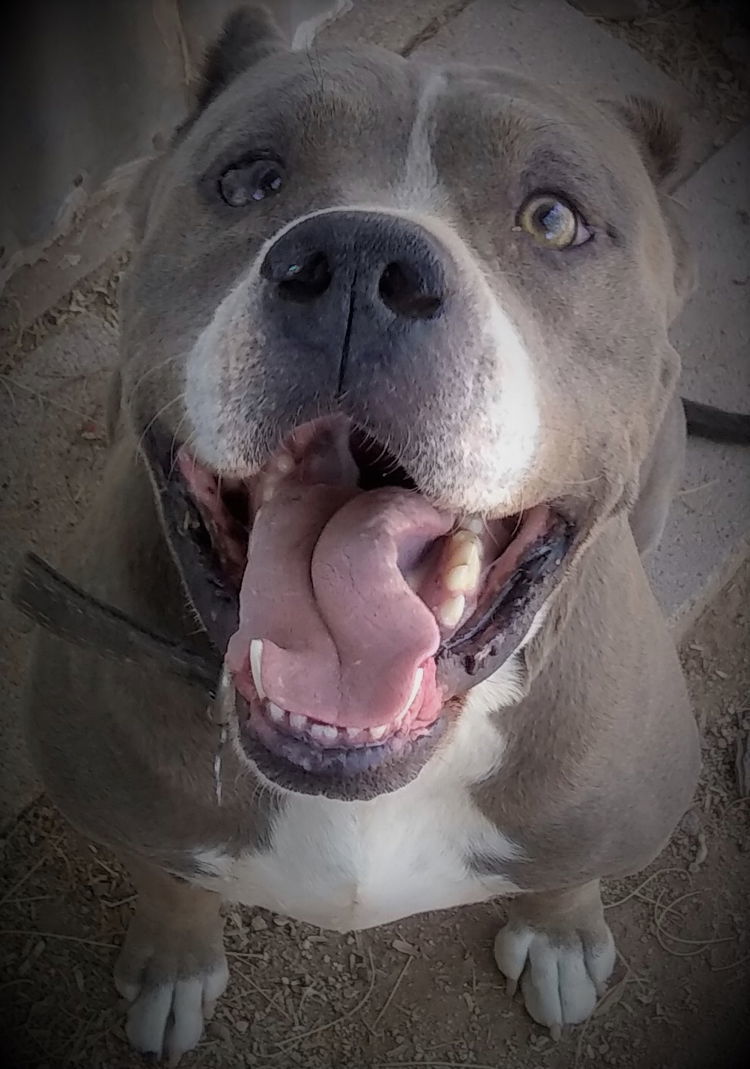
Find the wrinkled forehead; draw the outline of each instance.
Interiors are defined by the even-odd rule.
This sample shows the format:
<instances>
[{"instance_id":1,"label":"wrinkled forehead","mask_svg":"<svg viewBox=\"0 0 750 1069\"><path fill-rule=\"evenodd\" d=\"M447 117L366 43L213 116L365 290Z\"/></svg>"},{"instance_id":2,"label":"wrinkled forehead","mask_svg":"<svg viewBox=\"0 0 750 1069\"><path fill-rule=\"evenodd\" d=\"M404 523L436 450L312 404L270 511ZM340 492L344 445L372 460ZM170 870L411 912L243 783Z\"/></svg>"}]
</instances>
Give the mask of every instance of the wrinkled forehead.
<instances>
[{"instance_id":1,"label":"wrinkled forehead","mask_svg":"<svg viewBox=\"0 0 750 1069\"><path fill-rule=\"evenodd\" d=\"M376 49L285 54L265 60L242 76L197 120L187 139L193 169L201 173L218 170L244 156L269 154L290 163L302 161L308 179L333 179L351 193L367 197L369 185L381 191L385 180L394 188L431 189L442 183L464 186L502 174L551 170L563 186L569 178L586 193L619 195L646 177L628 137L600 110L518 76L492 68L476 69L460 64L437 66L422 64Z\"/></svg>"}]
</instances>

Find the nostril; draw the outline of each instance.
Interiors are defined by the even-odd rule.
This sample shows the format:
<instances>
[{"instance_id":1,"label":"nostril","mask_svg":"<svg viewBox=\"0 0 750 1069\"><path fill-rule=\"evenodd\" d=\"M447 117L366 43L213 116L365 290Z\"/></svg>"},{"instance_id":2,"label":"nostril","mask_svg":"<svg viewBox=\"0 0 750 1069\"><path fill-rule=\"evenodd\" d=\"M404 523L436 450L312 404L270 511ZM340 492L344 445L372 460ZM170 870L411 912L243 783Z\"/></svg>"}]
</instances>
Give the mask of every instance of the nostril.
<instances>
[{"instance_id":1,"label":"nostril","mask_svg":"<svg viewBox=\"0 0 750 1069\"><path fill-rule=\"evenodd\" d=\"M324 253L314 253L301 262L296 262L289 265L278 282L278 292L281 297L301 303L312 301L321 296L328 288L331 282L332 274L328 259Z\"/></svg>"},{"instance_id":2,"label":"nostril","mask_svg":"<svg viewBox=\"0 0 750 1069\"><path fill-rule=\"evenodd\" d=\"M381 276L379 284L379 295L384 304L397 315L417 319L431 319L437 314L442 304L442 297L430 292L428 287L415 271L408 266L397 262L393 262L387 265Z\"/></svg>"}]
</instances>

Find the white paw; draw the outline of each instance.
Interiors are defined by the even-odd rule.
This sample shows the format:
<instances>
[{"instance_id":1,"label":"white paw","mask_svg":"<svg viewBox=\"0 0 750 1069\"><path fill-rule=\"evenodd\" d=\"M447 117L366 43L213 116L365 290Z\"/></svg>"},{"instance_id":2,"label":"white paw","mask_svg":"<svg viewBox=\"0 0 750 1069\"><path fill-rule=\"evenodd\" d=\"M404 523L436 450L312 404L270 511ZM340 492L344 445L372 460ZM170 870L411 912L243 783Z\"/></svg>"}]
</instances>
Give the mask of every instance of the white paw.
<instances>
[{"instance_id":1,"label":"white paw","mask_svg":"<svg viewBox=\"0 0 750 1069\"><path fill-rule=\"evenodd\" d=\"M588 1018L604 991L615 962L614 941L608 927L594 939L588 932L575 931L559 938L542 930L509 923L498 933L495 943L495 958L498 966L508 980L509 993L514 994L519 977L526 1008L535 1021L550 1028L554 1036L558 1036L563 1025L580 1023Z\"/></svg>"},{"instance_id":2,"label":"white paw","mask_svg":"<svg viewBox=\"0 0 750 1069\"><path fill-rule=\"evenodd\" d=\"M131 1045L140 1053L155 1055L157 1059L166 1057L171 1066L176 1066L182 1055L196 1047L202 1035L205 1021L210 1018L216 1001L226 989L229 974L223 952L211 962L198 963L194 958L180 962L178 955L161 953L155 948L126 947L115 968L115 984L120 994L131 1002L127 1015L126 1034Z\"/></svg>"}]
</instances>

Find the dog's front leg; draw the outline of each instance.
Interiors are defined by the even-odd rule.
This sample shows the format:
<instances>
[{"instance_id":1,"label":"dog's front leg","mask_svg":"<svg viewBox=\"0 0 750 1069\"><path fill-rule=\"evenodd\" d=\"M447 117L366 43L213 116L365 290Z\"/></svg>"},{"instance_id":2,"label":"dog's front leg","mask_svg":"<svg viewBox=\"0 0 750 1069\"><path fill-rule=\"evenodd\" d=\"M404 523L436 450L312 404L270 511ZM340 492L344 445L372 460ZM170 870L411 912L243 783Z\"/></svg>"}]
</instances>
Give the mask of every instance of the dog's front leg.
<instances>
[{"instance_id":1,"label":"dog's front leg","mask_svg":"<svg viewBox=\"0 0 750 1069\"><path fill-rule=\"evenodd\" d=\"M142 861L128 858L125 862L138 892L137 904L113 975L119 992L130 1001L126 1030L129 1041L140 1052L168 1058L171 1065L176 1065L181 1055L195 1047L202 1035L204 1023L227 984L228 973L223 944L223 920L220 913L222 900L219 895L190 884Z\"/></svg>"},{"instance_id":2,"label":"dog's front leg","mask_svg":"<svg viewBox=\"0 0 750 1069\"><path fill-rule=\"evenodd\" d=\"M523 894L508 903L508 923L498 933L495 944L495 958L500 969L507 978L509 994L514 994L519 978L527 1010L536 1021L550 1028L553 1036L558 1037L562 1025L582 1022L590 1015L613 969L615 958L614 940L605 922L598 879L578 887L559 891Z\"/></svg>"}]
</instances>

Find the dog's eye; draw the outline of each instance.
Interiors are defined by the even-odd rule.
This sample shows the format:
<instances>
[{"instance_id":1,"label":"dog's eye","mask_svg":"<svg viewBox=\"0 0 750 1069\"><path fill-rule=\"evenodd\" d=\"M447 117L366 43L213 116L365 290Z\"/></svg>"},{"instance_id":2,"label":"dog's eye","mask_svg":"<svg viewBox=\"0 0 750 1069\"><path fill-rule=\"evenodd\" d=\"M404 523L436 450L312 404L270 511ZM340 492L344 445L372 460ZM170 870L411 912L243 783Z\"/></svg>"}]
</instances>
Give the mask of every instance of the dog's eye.
<instances>
[{"instance_id":1,"label":"dog's eye","mask_svg":"<svg viewBox=\"0 0 750 1069\"><path fill-rule=\"evenodd\" d=\"M219 192L223 200L232 207L244 207L254 202L260 201L279 192L283 185L284 179L283 169L277 161L261 159L228 168L221 176L218 183Z\"/></svg>"},{"instance_id":2,"label":"dog's eye","mask_svg":"<svg viewBox=\"0 0 750 1069\"><path fill-rule=\"evenodd\" d=\"M577 211L566 202L551 194L535 194L526 201L518 215L518 226L543 246L560 250L583 244L591 238L592 234Z\"/></svg>"}]
</instances>

